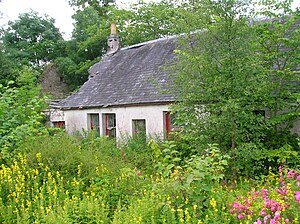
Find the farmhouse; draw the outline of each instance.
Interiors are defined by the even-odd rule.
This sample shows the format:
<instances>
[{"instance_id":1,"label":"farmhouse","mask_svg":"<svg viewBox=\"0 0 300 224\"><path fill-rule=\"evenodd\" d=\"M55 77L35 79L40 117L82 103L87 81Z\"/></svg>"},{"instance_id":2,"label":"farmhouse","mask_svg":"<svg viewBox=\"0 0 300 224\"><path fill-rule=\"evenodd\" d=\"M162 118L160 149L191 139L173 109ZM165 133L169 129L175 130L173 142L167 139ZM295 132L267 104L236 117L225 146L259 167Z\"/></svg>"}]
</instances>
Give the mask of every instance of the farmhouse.
<instances>
[{"instance_id":1,"label":"farmhouse","mask_svg":"<svg viewBox=\"0 0 300 224\"><path fill-rule=\"evenodd\" d=\"M71 134L77 131L84 131L95 130L102 136L106 136L119 139L126 135L134 135L141 132L145 135L155 135L166 136L172 131L172 117L169 106L175 102L175 96L169 91L171 67L176 61L176 55L175 51L177 47L178 37L168 37L146 42L123 48L120 48L120 39L116 31L115 25L112 25L111 34L108 39L108 51L101 61L92 66L89 70L89 78L77 92L63 100L57 103L51 105L50 114L50 120L55 126L60 127L64 126L69 134ZM300 119L296 119L291 131L300 135Z\"/></svg>"},{"instance_id":2,"label":"farmhouse","mask_svg":"<svg viewBox=\"0 0 300 224\"><path fill-rule=\"evenodd\" d=\"M175 52L177 41L176 37L163 38L123 48L120 48L120 39L116 31L115 25L112 25L111 34L108 39L108 51L101 61L92 66L89 70L89 78L77 92L67 98L52 106L52 112L49 119L55 124L61 126L63 121L68 133L85 130L95 130L102 136L108 136L114 138L120 138L125 135L133 135L137 133L143 133L147 135L167 135L171 130L171 116L169 110L169 106L175 99L173 95L167 91L169 82L170 66L175 62L176 56Z\"/></svg>"}]
</instances>

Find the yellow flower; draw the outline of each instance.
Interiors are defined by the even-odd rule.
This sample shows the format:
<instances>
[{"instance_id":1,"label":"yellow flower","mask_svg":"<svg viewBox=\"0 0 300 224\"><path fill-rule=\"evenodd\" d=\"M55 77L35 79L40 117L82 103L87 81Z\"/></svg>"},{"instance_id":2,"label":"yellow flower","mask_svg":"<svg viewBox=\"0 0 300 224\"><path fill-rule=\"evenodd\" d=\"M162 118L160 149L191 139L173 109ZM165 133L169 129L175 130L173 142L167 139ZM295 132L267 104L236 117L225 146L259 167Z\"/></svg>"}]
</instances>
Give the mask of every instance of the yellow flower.
<instances>
[{"instance_id":1,"label":"yellow flower","mask_svg":"<svg viewBox=\"0 0 300 224\"><path fill-rule=\"evenodd\" d=\"M214 208L216 208L216 201L213 197L210 201L210 205Z\"/></svg>"},{"instance_id":2,"label":"yellow flower","mask_svg":"<svg viewBox=\"0 0 300 224\"><path fill-rule=\"evenodd\" d=\"M198 208L197 204L194 204L193 206L193 210L197 210L197 206Z\"/></svg>"}]
</instances>

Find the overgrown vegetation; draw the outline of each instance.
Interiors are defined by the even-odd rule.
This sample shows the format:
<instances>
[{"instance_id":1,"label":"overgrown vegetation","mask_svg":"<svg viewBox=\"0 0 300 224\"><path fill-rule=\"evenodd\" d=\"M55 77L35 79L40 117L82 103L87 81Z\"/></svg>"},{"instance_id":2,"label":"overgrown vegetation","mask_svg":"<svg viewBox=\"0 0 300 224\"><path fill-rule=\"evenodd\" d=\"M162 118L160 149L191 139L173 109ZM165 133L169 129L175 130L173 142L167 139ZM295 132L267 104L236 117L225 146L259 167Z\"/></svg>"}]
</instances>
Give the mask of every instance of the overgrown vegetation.
<instances>
[{"instance_id":1,"label":"overgrown vegetation","mask_svg":"<svg viewBox=\"0 0 300 224\"><path fill-rule=\"evenodd\" d=\"M299 25L299 10L291 10L290 1L266 1L261 13L274 19L251 24L254 14L249 11L250 2L233 0L221 1L164 1L158 4L142 4L128 11L116 9L110 1L99 1L71 0L71 4L79 8L74 17L76 22L72 40L64 42L52 23L39 17L35 13L23 15L3 33L6 42L1 42L0 69L0 223L224 223L299 223L300 193L299 136L290 133L290 128L299 115ZM167 140L134 137L127 139L126 144L117 144L113 140L101 137L92 132L84 136L69 136L63 130L46 128L42 111L46 105L39 95L38 79L41 64L54 60L59 64L69 85L74 89L84 81L86 68L103 54L109 23L125 19L119 24L121 34L126 36L124 43L130 44L174 33L187 32L201 28L206 31L195 33L183 41L178 53L180 60L174 79L179 102L173 109L182 128ZM41 32L42 37L49 35L54 38L46 40L28 36L30 44L24 38L14 39L12 27L20 37L30 32L20 25L33 21L31 28L38 29L40 20L52 29L52 34ZM66 50L52 56L56 44ZM31 46L35 46L34 51L41 54L30 53ZM24 46L18 53L17 46ZM50 54L43 54L49 50Z\"/></svg>"},{"instance_id":2,"label":"overgrown vegetation","mask_svg":"<svg viewBox=\"0 0 300 224\"><path fill-rule=\"evenodd\" d=\"M279 173L270 168L267 176L259 176L259 180L239 180L235 189L226 180L226 170L228 166L229 156L220 152L217 145L211 145L204 149L202 155L193 155L189 158L180 157L176 142L166 142L159 144L153 140L148 143L144 150L137 155L127 154L116 148L114 142L106 138L101 138L90 135L86 138L69 136L60 130L52 130L51 135L45 134L38 136L27 136L18 147L18 153L1 165L0 172L0 222L19 223L157 223L250 223L266 220L275 220L279 223L298 223L299 215L298 211L300 200L299 196L300 175L299 171L283 167L279 167ZM143 161L151 160L153 164L143 164L136 160L138 155L143 155ZM138 151L133 148L128 148L128 151Z\"/></svg>"}]
</instances>

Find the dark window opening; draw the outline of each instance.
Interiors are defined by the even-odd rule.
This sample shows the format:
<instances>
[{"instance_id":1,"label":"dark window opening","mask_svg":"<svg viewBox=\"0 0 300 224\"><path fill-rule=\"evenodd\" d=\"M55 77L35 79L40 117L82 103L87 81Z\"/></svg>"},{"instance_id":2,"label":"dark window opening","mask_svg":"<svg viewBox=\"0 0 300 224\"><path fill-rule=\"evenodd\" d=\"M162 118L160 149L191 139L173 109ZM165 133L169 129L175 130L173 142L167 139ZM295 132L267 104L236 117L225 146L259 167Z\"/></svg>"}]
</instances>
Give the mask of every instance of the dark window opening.
<instances>
[{"instance_id":1,"label":"dark window opening","mask_svg":"<svg viewBox=\"0 0 300 224\"><path fill-rule=\"evenodd\" d=\"M260 115L265 118L265 110L256 110L252 112L256 115Z\"/></svg>"},{"instance_id":2,"label":"dark window opening","mask_svg":"<svg viewBox=\"0 0 300 224\"><path fill-rule=\"evenodd\" d=\"M138 138L146 141L146 120L144 119L135 119L137 120L132 120L132 132L134 133L132 133L134 138Z\"/></svg>"},{"instance_id":3,"label":"dark window opening","mask_svg":"<svg viewBox=\"0 0 300 224\"><path fill-rule=\"evenodd\" d=\"M105 114L103 115L104 125L104 131L105 135L109 137L110 138L116 138L116 118L115 114Z\"/></svg>"},{"instance_id":4,"label":"dark window opening","mask_svg":"<svg viewBox=\"0 0 300 224\"><path fill-rule=\"evenodd\" d=\"M176 129L175 120L175 115L170 112L164 112L164 133L166 138L169 138L172 132L176 131L177 127Z\"/></svg>"},{"instance_id":5,"label":"dark window opening","mask_svg":"<svg viewBox=\"0 0 300 224\"><path fill-rule=\"evenodd\" d=\"M89 127L88 125L89 130L93 130L97 132L99 135L100 133L99 117L99 114L88 114L88 123Z\"/></svg>"},{"instance_id":6,"label":"dark window opening","mask_svg":"<svg viewBox=\"0 0 300 224\"><path fill-rule=\"evenodd\" d=\"M59 128L65 128L65 121L55 121L53 122L52 122L54 126L54 127Z\"/></svg>"}]
</instances>

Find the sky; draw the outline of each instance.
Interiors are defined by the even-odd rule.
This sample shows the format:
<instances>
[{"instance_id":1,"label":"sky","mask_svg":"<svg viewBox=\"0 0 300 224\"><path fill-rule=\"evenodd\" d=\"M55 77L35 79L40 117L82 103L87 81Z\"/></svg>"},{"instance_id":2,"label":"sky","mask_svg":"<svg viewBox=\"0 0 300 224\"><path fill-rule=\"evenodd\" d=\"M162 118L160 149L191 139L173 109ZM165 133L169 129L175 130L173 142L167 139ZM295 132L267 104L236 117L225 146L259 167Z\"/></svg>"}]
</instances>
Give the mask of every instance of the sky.
<instances>
[{"instance_id":1,"label":"sky","mask_svg":"<svg viewBox=\"0 0 300 224\"><path fill-rule=\"evenodd\" d=\"M74 11L69 5L67 0L2 0L0 3L0 12L3 15L0 15L0 26L2 27L6 25L8 21L13 21L17 19L19 14L22 13L30 12L30 10L37 11L41 15L46 14L55 19L56 23L55 24L60 30L65 38L65 39L69 39L71 37L71 33L73 28L73 20L71 17L74 13ZM117 3L121 5L128 5L132 3L138 2L138 0L117 0ZM158 0L154 0L155 2L160 1ZM147 2L151 0L145 1Z\"/></svg>"},{"instance_id":2,"label":"sky","mask_svg":"<svg viewBox=\"0 0 300 224\"><path fill-rule=\"evenodd\" d=\"M67 0L2 0L0 4L0 11L2 14L0 17L0 27L4 26L9 20L13 21L17 19L19 14L22 13L28 12L32 9L33 11L37 11L40 15L46 14L55 19L56 21L55 25L59 28L66 40L70 38L73 27L73 21L71 17L74 13L73 9L68 4ZM117 3L124 5L136 2L139 0L117 0ZM300 0L294 0L294 7L299 6L300 8ZM160 0L155 0L153 1L157 2ZM147 2L151 0L146 0Z\"/></svg>"}]
</instances>

